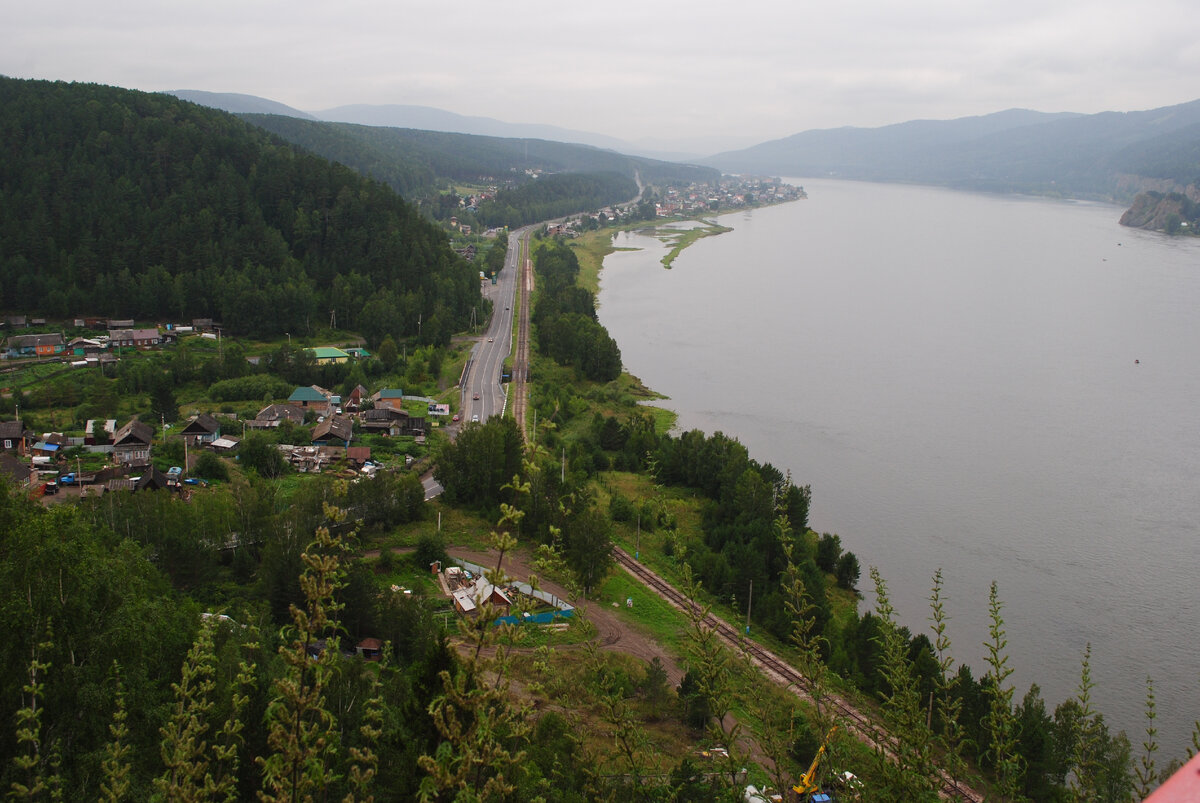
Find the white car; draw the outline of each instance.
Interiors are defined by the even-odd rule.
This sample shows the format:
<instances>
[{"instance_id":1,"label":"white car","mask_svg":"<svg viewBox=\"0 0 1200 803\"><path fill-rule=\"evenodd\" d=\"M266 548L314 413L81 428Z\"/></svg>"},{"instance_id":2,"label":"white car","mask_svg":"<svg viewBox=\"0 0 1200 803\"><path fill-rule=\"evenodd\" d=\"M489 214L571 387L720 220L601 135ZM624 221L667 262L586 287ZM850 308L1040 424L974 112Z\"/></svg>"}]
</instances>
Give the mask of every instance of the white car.
<instances>
[{"instance_id":1,"label":"white car","mask_svg":"<svg viewBox=\"0 0 1200 803\"><path fill-rule=\"evenodd\" d=\"M478 414L474 414L471 420L473 423L477 423L481 420L480 419Z\"/></svg>"}]
</instances>

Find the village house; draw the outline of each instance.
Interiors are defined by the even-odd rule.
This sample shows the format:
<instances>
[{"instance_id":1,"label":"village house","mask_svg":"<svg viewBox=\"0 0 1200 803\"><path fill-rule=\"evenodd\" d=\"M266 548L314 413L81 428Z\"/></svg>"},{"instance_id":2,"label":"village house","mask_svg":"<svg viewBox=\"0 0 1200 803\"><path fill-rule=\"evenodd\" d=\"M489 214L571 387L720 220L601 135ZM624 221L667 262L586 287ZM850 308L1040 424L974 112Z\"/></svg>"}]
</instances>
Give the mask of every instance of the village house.
<instances>
[{"instance_id":1,"label":"village house","mask_svg":"<svg viewBox=\"0 0 1200 803\"><path fill-rule=\"evenodd\" d=\"M44 433L42 438L33 443L30 449L32 455L38 457L44 457L57 458L68 447L69 442L66 436L62 433Z\"/></svg>"},{"instance_id":2,"label":"village house","mask_svg":"<svg viewBox=\"0 0 1200 803\"><path fill-rule=\"evenodd\" d=\"M377 407L370 410L363 411L359 416L359 422L362 429L368 432L390 436L413 435L424 435L427 431L427 421L423 416L412 415L403 410L386 407Z\"/></svg>"},{"instance_id":3,"label":"village house","mask_svg":"<svg viewBox=\"0 0 1200 803\"><path fill-rule=\"evenodd\" d=\"M317 347L307 349L318 365L327 364L339 364L344 363L350 360L350 356L347 352L335 347Z\"/></svg>"},{"instance_id":4,"label":"village house","mask_svg":"<svg viewBox=\"0 0 1200 803\"><path fill-rule=\"evenodd\" d=\"M362 468L365 464L371 460L371 448L366 446L349 446L346 450L346 460L356 468Z\"/></svg>"},{"instance_id":5,"label":"village house","mask_svg":"<svg viewBox=\"0 0 1200 803\"><path fill-rule=\"evenodd\" d=\"M492 584L483 577L478 577L472 584L463 586L452 591L451 595L457 612L461 615L468 616L473 616L478 613L478 609L489 604L495 607L501 615L507 615L512 605L512 600L504 590Z\"/></svg>"},{"instance_id":6,"label":"village house","mask_svg":"<svg viewBox=\"0 0 1200 803\"><path fill-rule=\"evenodd\" d=\"M21 490L27 490L32 487L37 477L37 470L31 465L23 462L13 455L8 453L0 454L0 474L7 478L12 485Z\"/></svg>"},{"instance_id":7,"label":"village house","mask_svg":"<svg viewBox=\"0 0 1200 803\"><path fill-rule=\"evenodd\" d=\"M151 426L135 418L131 420L117 431L113 439L113 457L115 462L129 465L144 464L149 460L154 432Z\"/></svg>"},{"instance_id":8,"label":"village house","mask_svg":"<svg viewBox=\"0 0 1200 803\"><path fill-rule=\"evenodd\" d=\"M86 421L84 443L86 445L95 445L98 443L106 444L111 443L115 436L116 430L116 419L110 419L101 421L94 419L90 419Z\"/></svg>"},{"instance_id":9,"label":"village house","mask_svg":"<svg viewBox=\"0 0 1200 803\"><path fill-rule=\"evenodd\" d=\"M26 431L22 422L18 420L0 422L0 448L8 452L15 452L22 455L27 453L28 444L32 434Z\"/></svg>"},{"instance_id":10,"label":"village house","mask_svg":"<svg viewBox=\"0 0 1200 803\"><path fill-rule=\"evenodd\" d=\"M20 358L53 356L61 353L67 348L62 333L15 335L11 336L7 339L4 357L9 358Z\"/></svg>"},{"instance_id":11,"label":"village house","mask_svg":"<svg viewBox=\"0 0 1200 803\"><path fill-rule=\"evenodd\" d=\"M148 349L159 345L163 342L158 328L146 329L114 329L109 331L110 345L115 348L129 348Z\"/></svg>"},{"instance_id":12,"label":"village house","mask_svg":"<svg viewBox=\"0 0 1200 803\"><path fill-rule=\"evenodd\" d=\"M366 410L359 414L359 423L362 429L368 433L392 436L398 436L404 428L407 416L404 412L385 407Z\"/></svg>"},{"instance_id":13,"label":"village house","mask_svg":"<svg viewBox=\"0 0 1200 803\"><path fill-rule=\"evenodd\" d=\"M398 389L385 388L378 391L370 397L373 402L376 409L386 408L400 410L402 407L404 395L402 390Z\"/></svg>"},{"instance_id":14,"label":"village house","mask_svg":"<svg viewBox=\"0 0 1200 803\"><path fill-rule=\"evenodd\" d=\"M297 425L303 424L304 418L303 410L299 407L291 404L271 404L259 411L255 419L243 422L247 428L256 429L269 429L279 427L285 419Z\"/></svg>"},{"instance_id":15,"label":"village house","mask_svg":"<svg viewBox=\"0 0 1200 803\"><path fill-rule=\"evenodd\" d=\"M363 400L367 395L367 389L360 384L355 386L348 395L345 401L345 409L348 411L358 411L362 405Z\"/></svg>"},{"instance_id":16,"label":"village house","mask_svg":"<svg viewBox=\"0 0 1200 803\"><path fill-rule=\"evenodd\" d=\"M150 465L133 484L133 490L137 491L146 490L164 490L176 487L167 475Z\"/></svg>"},{"instance_id":17,"label":"village house","mask_svg":"<svg viewBox=\"0 0 1200 803\"><path fill-rule=\"evenodd\" d=\"M201 446L212 443L220 437L220 423L212 415L205 413L193 417L184 428L181 434L189 446Z\"/></svg>"},{"instance_id":18,"label":"village house","mask_svg":"<svg viewBox=\"0 0 1200 803\"><path fill-rule=\"evenodd\" d=\"M330 446L334 445L347 447L352 439L353 431L352 421L348 417L330 416L318 424L314 429L312 437L312 444L316 446Z\"/></svg>"},{"instance_id":19,"label":"village house","mask_svg":"<svg viewBox=\"0 0 1200 803\"><path fill-rule=\"evenodd\" d=\"M306 387L297 387L288 398L288 403L304 410L312 410L319 415L328 415L331 411L331 405L330 401L331 393L315 385Z\"/></svg>"},{"instance_id":20,"label":"village house","mask_svg":"<svg viewBox=\"0 0 1200 803\"><path fill-rule=\"evenodd\" d=\"M107 347L106 343L96 339L77 337L70 340L67 345L67 349L73 356L97 356L106 351Z\"/></svg>"}]
</instances>

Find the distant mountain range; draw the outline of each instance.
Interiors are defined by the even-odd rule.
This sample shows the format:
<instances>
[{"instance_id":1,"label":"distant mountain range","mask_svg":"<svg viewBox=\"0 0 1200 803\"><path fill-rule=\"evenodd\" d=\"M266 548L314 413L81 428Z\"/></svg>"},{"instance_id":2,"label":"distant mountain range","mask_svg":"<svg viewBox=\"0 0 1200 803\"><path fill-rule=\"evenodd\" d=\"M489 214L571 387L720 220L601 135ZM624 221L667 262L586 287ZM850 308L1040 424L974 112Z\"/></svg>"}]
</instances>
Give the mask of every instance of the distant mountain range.
<instances>
[{"instance_id":1,"label":"distant mountain range","mask_svg":"<svg viewBox=\"0 0 1200 803\"><path fill-rule=\"evenodd\" d=\"M197 90L176 90L168 93L185 100L237 114L274 114L304 119L382 127L403 128L514 139L537 139L558 142L582 144L636 156L669 161L694 161L712 150L700 147L701 140L693 147L680 143L657 147L626 141L600 134L541 124L511 123L485 117L462 115L432 107L396 104L378 105L356 104L309 112L298 110L276 101L245 94L208 92Z\"/></svg>"},{"instance_id":2,"label":"distant mountain range","mask_svg":"<svg viewBox=\"0 0 1200 803\"><path fill-rule=\"evenodd\" d=\"M1147 111L1085 115L1065 113L1051 114L1015 109L984 116L941 121L918 120L879 128L844 128L808 131L738 151L722 153L697 161L731 172L803 176L827 176L875 181L927 183L976 190L1046 194L1124 202L1146 189L1181 192L1200 175L1200 100Z\"/></svg>"},{"instance_id":3,"label":"distant mountain range","mask_svg":"<svg viewBox=\"0 0 1200 803\"><path fill-rule=\"evenodd\" d=\"M616 152L709 166L725 172L802 177L827 176L871 181L933 184L969 190L1041 194L1129 203L1141 192L1176 193L1200 200L1200 100L1146 111L1075 114L1012 109L987 115L940 121L917 120L876 128L849 127L808 131L738 150L701 158L677 153L649 153L632 144L601 135L547 126L508 123L481 117L469 117L421 106L348 106L308 113L253 96L183 91L172 93L191 101L239 113L262 113L309 119L511 138L580 143Z\"/></svg>"}]
</instances>

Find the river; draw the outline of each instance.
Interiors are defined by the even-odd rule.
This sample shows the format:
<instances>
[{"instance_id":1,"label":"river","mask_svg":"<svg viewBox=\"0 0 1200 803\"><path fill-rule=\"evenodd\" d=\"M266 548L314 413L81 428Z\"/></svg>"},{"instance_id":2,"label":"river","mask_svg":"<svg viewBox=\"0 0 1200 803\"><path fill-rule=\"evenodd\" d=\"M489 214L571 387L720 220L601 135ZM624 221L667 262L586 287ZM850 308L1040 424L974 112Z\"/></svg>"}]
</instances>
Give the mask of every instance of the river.
<instances>
[{"instance_id":1,"label":"river","mask_svg":"<svg viewBox=\"0 0 1200 803\"><path fill-rule=\"evenodd\" d=\"M1120 208L1099 204L966 193L923 187L794 178L808 190L809 200L720 216L732 232L699 240L664 270L662 241L641 233L620 233L605 261L599 297L600 319L620 345L626 369L666 396L683 429L719 430L744 442L753 457L791 471L796 483L812 485L811 527L838 534L864 567L860 590L870 590L866 566L879 566L903 622L916 632L926 629L932 574L944 570L953 654L982 674L989 584L998 582L1017 702L1032 682L1038 683L1050 709L1076 691L1085 644L1092 647L1093 698L1113 729L1125 729L1138 756L1144 736L1145 679L1153 676L1158 706L1160 765L1183 754L1200 707L1200 542L1200 238L1174 238L1119 227Z\"/></svg>"}]
</instances>

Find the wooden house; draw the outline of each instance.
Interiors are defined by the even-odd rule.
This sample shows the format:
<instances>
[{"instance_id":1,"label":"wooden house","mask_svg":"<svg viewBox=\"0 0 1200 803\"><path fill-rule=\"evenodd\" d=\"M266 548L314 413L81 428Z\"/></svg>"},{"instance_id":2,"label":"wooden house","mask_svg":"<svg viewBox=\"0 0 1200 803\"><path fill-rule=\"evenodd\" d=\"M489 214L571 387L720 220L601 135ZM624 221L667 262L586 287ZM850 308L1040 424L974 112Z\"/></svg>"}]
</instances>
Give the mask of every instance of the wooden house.
<instances>
[{"instance_id":1,"label":"wooden house","mask_svg":"<svg viewBox=\"0 0 1200 803\"><path fill-rule=\"evenodd\" d=\"M211 443L220 437L220 422L213 416L206 413L194 416L182 430L182 435L189 446L203 446Z\"/></svg>"},{"instance_id":2,"label":"wooden house","mask_svg":"<svg viewBox=\"0 0 1200 803\"><path fill-rule=\"evenodd\" d=\"M135 418L119 429L113 439L113 456L116 463L135 465L149 460L154 432L150 425L144 423Z\"/></svg>"}]
</instances>

